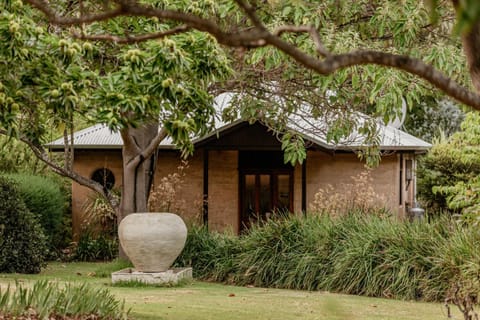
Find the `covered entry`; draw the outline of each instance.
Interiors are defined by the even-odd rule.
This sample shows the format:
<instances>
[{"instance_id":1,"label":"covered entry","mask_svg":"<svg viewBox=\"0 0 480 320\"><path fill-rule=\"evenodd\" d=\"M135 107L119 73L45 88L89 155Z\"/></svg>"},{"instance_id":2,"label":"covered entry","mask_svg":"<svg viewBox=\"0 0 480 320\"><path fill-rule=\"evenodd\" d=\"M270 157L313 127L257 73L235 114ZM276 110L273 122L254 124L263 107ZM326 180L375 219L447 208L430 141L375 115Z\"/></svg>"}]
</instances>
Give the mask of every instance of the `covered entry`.
<instances>
[{"instance_id":1,"label":"covered entry","mask_svg":"<svg viewBox=\"0 0 480 320\"><path fill-rule=\"evenodd\" d=\"M293 203L294 169L291 165L283 163L283 153L280 151L239 151L239 186L240 212L239 219L240 231L249 228L252 223L265 220L275 214L280 214L293 211Z\"/></svg>"}]
</instances>

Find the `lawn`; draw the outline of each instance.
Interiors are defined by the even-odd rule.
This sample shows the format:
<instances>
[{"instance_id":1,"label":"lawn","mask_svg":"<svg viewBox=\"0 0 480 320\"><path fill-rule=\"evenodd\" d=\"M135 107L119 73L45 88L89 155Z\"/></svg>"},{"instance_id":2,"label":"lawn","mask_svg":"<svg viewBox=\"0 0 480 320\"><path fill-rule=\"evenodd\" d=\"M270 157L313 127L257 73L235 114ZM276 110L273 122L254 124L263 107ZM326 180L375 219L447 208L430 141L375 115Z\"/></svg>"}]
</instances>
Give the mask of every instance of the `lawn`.
<instances>
[{"instance_id":1,"label":"lawn","mask_svg":"<svg viewBox=\"0 0 480 320\"><path fill-rule=\"evenodd\" d=\"M447 319L445 307L438 303L425 303L344 295L321 292L241 287L195 281L174 288L158 287L122 287L112 286L108 274L110 268L119 267L112 263L51 263L40 275L0 274L0 287L17 280L26 285L34 280L47 279L55 281L86 282L101 289L106 287L120 299L124 299L131 310L131 314L134 319L213 319L337 319L419 319L430 320ZM454 309L453 319L462 319L461 314Z\"/></svg>"}]
</instances>

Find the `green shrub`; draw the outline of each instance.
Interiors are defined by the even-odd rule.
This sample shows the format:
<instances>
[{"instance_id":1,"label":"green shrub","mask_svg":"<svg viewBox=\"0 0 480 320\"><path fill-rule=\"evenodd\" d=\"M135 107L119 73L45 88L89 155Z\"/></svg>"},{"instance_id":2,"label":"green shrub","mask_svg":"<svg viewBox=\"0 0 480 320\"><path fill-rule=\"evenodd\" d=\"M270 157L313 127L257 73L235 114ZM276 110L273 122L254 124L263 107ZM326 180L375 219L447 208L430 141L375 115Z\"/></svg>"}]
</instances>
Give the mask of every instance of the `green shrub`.
<instances>
[{"instance_id":1,"label":"green shrub","mask_svg":"<svg viewBox=\"0 0 480 320\"><path fill-rule=\"evenodd\" d=\"M118 241L115 237L113 239L106 235L102 234L96 235L92 232L87 230L82 233L78 241L74 246L71 258L76 261L108 261L114 259L118 254Z\"/></svg>"},{"instance_id":2,"label":"green shrub","mask_svg":"<svg viewBox=\"0 0 480 320\"><path fill-rule=\"evenodd\" d=\"M374 217L360 219L354 216L349 218L342 222L345 234L341 239L337 239L338 243L330 256L330 260L333 266L332 271L324 282L324 289L370 296L385 297L392 297L406 299L415 299L426 298L423 289L423 281L429 277L429 271L433 266L430 258L435 254L436 241L443 240L442 225L422 223L405 223L393 220L385 220Z\"/></svg>"},{"instance_id":3,"label":"green shrub","mask_svg":"<svg viewBox=\"0 0 480 320\"><path fill-rule=\"evenodd\" d=\"M38 273L45 264L45 258L48 251L44 234L41 226L24 204L14 183L0 176L0 272L34 273Z\"/></svg>"},{"instance_id":4,"label":"green shrub","mask_svg":"<svg viewBox=\"0 0 480 320\"><path fill-rule=\"evenodd\" d=\"M240 252L240 239L232 234L221 234L213 232L209 232L207 228L195 225L191 225L189 229L185 247L180 256L176 259L175 266L194 266L193 271L195 277L216 281L226 281L229 274L233 273L233 257Z\"/></svg>"},{"instance_id":5,"label":"green shrub","mask_svg":"<svg viewBox=\"0 0 480 320\"><path fill-rule=\"evenodd\" d=\"M40 176L24 174L11 174L6 176L16 182L20 194L29 210L36 216L44 231L44 233L48 238L49 246L52 252L63 243L62 238L62 228L63 218L67 201L59 185L50 179Z\"/></svg>"},{"instance_id":6,"label":"green shrub","mask_svg":"<svg viewBox=\"0 0 480 320\"><path fill-rule=\"evenodd\" d=\"M15 288L11 290L10 286L5 290L0 290L0 318L7 316L24 319L57 319L67 317L77 319L128 319L129 310L125 309L124 302L119 301L106 289L99 290L85 284L79 285L66 283L68 284L60 286L57 284L45 280L36 282L31 288L25 288L17 283Z\"/></svg>"},{"instance_id":7,"label":"green shrub","mask_svg":"<svg viewBox=\"0 0 480 320\"><path fill-rule=\"evenodd\" d=\"M462 228L448 217L436 218L431 222L423 221L411 223L381 217L377 215L351 214L333 218L326 215L291 216L283 219L270 220L262 225L257 225L240 237L226 234L210 233L203 227L190 226L186 247L176 262L178 266L192 265L195 277L243 285L312 290L325 290L353 294L390 298L432 300L440 301L448 297L449 291L459 283L479 293L480 255L475 245L480 242L480 232L473 228Z\"/></svg>"},{"instance_id":8,"label":"green shrub","mask_svg":"<svg viewBox=\"0 0 480 320\"><path fill-rule=\"evenodd\" d=\"M419 196L426 207L433 208L437 211L448 210L458 213L467 213L478 212L478 207L480 207L480 199L477 195L480 188L480 181L477 177L480 173L480 114L469 112L461 126L461 130L455 133L447 139L445 138L436 141L427 156L423 157L420 163L418 171L418 186Z\"/></svg>"}]
</instances>

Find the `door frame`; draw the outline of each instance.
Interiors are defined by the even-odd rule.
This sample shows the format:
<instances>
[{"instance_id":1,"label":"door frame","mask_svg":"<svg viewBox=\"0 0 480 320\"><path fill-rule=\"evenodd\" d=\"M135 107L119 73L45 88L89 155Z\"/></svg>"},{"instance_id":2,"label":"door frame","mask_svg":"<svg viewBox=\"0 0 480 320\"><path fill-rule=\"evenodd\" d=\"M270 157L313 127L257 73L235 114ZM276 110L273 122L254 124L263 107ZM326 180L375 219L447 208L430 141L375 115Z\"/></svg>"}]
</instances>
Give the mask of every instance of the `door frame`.
<instances>
[{"instance_id":1,"label":"door frame","mask_svg":"<svg viewBox=\"0 0 480 320\"><path fill-rule=\"evenodd\" d=\"M244 230L245 213L244 215L244 200L245 194L244 190L245 186L245 175L256 175L256 185L258 184L258 180L260 175L269 175L270 177L271 203L274 208L278 203L278 175L289 175L289 212L293 212L294 202L294 167L290 168L272 168L268 169L264 168L239 168L239 208L238 220L239 232Z\"/></svg>"}]
</instances>

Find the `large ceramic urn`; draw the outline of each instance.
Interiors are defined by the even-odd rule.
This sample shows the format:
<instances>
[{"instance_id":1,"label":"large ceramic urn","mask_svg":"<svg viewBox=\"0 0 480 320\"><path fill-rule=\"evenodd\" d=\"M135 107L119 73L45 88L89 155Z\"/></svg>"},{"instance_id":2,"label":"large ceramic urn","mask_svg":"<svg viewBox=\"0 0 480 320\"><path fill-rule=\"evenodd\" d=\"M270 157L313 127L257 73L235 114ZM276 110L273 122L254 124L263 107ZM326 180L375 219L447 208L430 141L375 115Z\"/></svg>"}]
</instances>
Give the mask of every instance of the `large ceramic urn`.
<instances>
[{"instance_id":1,"label":"large ceramic urn","mask_svg":"<svg viewBox=\"0 0 480 320\"><path fill-rule=\"evenodd\" d=\"M125 253L132 263L137 271L154 273L167 271L172 264L181 252L185 244L187 235L187 229L183 220L177 215L170 213L133 213L124 218L119 225L118 231L120 243Z\"/></svg>"}]
</instances>

